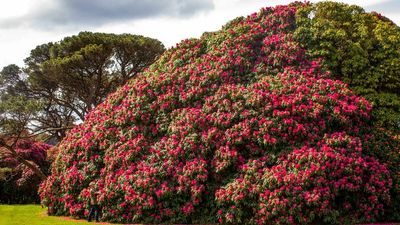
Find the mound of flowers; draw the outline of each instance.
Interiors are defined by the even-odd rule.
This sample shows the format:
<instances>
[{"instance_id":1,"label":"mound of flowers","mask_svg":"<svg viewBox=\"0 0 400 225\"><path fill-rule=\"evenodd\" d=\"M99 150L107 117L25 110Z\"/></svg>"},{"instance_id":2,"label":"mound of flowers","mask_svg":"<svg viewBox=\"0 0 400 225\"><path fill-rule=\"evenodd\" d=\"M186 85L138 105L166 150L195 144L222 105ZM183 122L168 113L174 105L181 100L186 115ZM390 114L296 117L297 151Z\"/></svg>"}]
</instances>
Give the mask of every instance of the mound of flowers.
<instances>
[{"instance_id":1,"label":"mound of flowers","mask_svg":"<svg viewBox=\"0 0 400 225\"><path fill-rule=\"evenodd\" d=\"M7 168L10 172L5 175L5 179L1 181L0 188L1 195L0 196L0 202L9 204L38 202L39 198L37 191L42 180L29 168L20 162L13 156L5 152L0 159L0 168ZM51 146L44 143L31 140L20 140L16 145L16 151L20 157L31 162L43 171L47 172L50 166L50 164L46 157L47 151Z\"/></svg>"},{"instance_id":2,"label":"mound of flowers","mask_svg":"<svg viewBox=\"0 0 400 225\"><path fill-rule=\"evenodd\" d=\"M384 163L366 153L377 147L362 135L371 131L370 120L371 105L365 99L355 96L342 81L329 79L329 72L321 69L320 61L307 60L306 51L293 38L296 10L304 4L295 4L263 9L258 13L232 20L219 31L205 34L199 39L185 40L162 55L160 59L141 74L112 94L88 115L84 123L74 128L61 143L59 155L52 167L52 174L40 187L41 200L49 206L49 213L55 215L88 216L87 206L92 190L98 191L104 220L115 222L144 223L217 223L283 224L354 223L373 221L384 213L385 207L391 203L392 178L390 172Z\"/></svg>"}]
</instances>

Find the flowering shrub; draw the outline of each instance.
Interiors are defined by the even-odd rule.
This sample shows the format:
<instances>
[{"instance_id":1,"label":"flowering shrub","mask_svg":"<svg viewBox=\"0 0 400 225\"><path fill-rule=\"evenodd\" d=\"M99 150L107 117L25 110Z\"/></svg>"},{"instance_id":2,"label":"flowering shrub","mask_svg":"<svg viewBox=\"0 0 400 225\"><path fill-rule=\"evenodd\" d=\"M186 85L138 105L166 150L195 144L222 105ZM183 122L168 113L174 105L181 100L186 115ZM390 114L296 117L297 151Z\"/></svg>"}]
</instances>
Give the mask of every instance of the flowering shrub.
<instances>
[{"instance_id":1,"label":"flowering shrub","mask_svg":"<svg viewBox=\"0 0 400 225\"><path fill-rule=\"evenodd\" d=\"M385 209L385 213L383 217L378 220L385 221L400 221L400 157L400 139L396 138L396 136L384 129L376 129L369 133L365 134L363 143L365 151L363 152L367 155L374 157L379 160L385 162L385 163L391 174L391 176L393 183L391 191L391 205Z\"/></svg>"},{"instance_id":2,"label":"flowering shrub","mask_svg":"<svg viewBox=\"0 0 400 225\"><path fill-rule=\"evenodd\" d=\"M303 4L296 4L263 9L258 13L232 20L218 32L206 33L199 39L185 40L167 52L144 72L113 93L87 116L85 122L72 130L59 146L60 153L52 167L52 175L41 185L40 194L43 202L48 205L50 214L82 217L88 214L87 205L92 190L99 190L99 202L103 209L103 219L114 222L145 223L266 223L297 224L323 221L329 223L373 221L390 201L391 178L386 165L363 153L376 145L361 145L359 134L369 132L371 106L365 99L355 96L343 82L329 79L329 73L321 69L320 60L312 61L306 59L305 52L293 38L296 9Z\"/></svg>"},{"instance_id":3,"label":"flowering shrub","mask_svg":"<svg viewBox=\"0 0 400 225\"><path fill-rule=\"evenodd\" d=\"M383 203L389 200L389 189L391 182L389 171L374 158L362 156L361 142L358 138L354 138L343 133L335 133L326 137L314 147L303 147L279 158L278 163L271 167L266 167L262 161L254 162L242 168L244 174L217 192L217 201L221 202L224 207L219 213L221 221L238 223L243 221L242 214L249 209L248 202L257 202L250 207L251 212L246 219L259 224L312 224L316 222L348 224L354 224L364 220L368 221L383 211ZM252 201L248 199L257 199L257 201Z\"/></svg>"},{"instance_id":4,"label":"flowering shrub","mask_svg":"<svg viewBox=\"0 0 400 225\"><path fill-rule=\"evenodd\" d=\"M20 163L15 157L5 154L0 160L0 168L10 168L10 172L1 183L0 188L1 193L0 198L0 202L9 204L12 203L27 203L38 202L39 199L37 193L41 180L30 168ZM50 146L44 143L30 140L20 140L16 146L16 152L26 160L32 162L43 171L47 171L50 165L46 157L46 153Z\"/></svg>"},{"instance_id":5,"label":"flowering shrub","mask_svg":"<svg viewBox=\"0 0 400 225\"><path fill-rule=\"evenodd\" d=\"M374 107L371 118L375 126L383 127L395 135L399 135L400 129L400 97L399 93L400 85L400 72L398 68L400 60L400 30L398 26L387 18L376 12L367 12L359 6L351 5L335 2L320 2L315 4L308 4L298 10L296 14L296 29L294 33L294 39L298 41L300 45L307 49L307 54L311 59L324 58L321 66L332 72L331 77L339 79L348 84L354 93L367 99ZM376 146L371 148L366 153L375 157L379 160L386 162L393 178L392 201L393 205L386 212L384 218L388 221L400 221L400 166L400 144L386 135L387 131L379 128L372 137L370 131L363 137L369 140L363 143L369 146L371 142Z\"/></svg>"}]
</instances>

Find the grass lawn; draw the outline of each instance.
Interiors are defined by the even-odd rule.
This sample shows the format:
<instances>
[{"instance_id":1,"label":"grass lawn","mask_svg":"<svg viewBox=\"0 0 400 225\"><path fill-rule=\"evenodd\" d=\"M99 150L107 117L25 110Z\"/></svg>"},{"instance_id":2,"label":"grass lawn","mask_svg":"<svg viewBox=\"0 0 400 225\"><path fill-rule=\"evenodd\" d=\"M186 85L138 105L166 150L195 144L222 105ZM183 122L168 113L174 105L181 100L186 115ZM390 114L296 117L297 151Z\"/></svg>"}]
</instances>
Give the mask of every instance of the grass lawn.
<instances>
[{"instance_id":1,"label":"grass lawn","mask_svg":"<svg viewBox=\"0 0 400 225\"><path fill-rule=\"evenodd\" d=\"M0 225L61 225L84 224L97 224L97 225L101 224L118 225L116 224L112 224L103 222L97 223L92 222L90 223L84 220L77 220L70 218L66 217L62 217L48 216L46 213L46 209L41 207L40 205L0 205ZM400 225L396 223L385 223L380 224L381 225Z\"/></svg>"},{"instance_id":2,"label":"grass lawn","mask_svg":"<svg viewBox=\"0 0 400 225\"><path fill-rule=\"evenodd\" d=\"M75 220L71 218L66 217L62 217L48 216L46 213L46 209L41 207L40 205L0 205L0 225L61 225L84 224L108 224L106 223L96 223L92 222L90 223L86 221L82 220Z\"/></svg>"}]
</instances>

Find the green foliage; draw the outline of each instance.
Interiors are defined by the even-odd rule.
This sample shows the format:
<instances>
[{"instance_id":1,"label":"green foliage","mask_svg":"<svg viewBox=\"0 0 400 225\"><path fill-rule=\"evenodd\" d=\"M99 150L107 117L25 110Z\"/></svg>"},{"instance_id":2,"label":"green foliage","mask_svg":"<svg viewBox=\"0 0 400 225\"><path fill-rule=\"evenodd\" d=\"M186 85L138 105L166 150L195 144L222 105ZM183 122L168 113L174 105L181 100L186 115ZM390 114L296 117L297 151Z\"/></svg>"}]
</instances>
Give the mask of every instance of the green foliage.
<instances>
[{"instance_id":1,"label":"green foliage","mask_svg":"<svg viewBox=\"0 0 400 225\"><path fill-rule=\"evenodd\" d=\"M295 38L308 50L309 56L314 59L322 57L324 61L323 66L332 72L332 77L342 80L350 86L355 93L364 97L374 105L373 115L376 125L387 128L399 133L400 129L400 28L391 21L377 13L366 13L361 7L332 2L320 2L322 3L311 4L299 9L297 13Z\"/></svg>"},{"instance_id":2,"label":"green foliage","mask_svg":"<svg viewBox=\"0 0 400 225\"><path fill-rule=\"evenodd\" d=\"M5 182L7 180L10 175L12 171L12 169L10 168L6 168L8 167L2 168L0 166L0 180L1 182Z\"/></svg>"},{"instance_id":3,"label":"green foliage","mask_svg":"<svg viewBox=\"0 0 400 225\"><path fill-rule=\"evenodd\" d=\"M0 131L1 135L6 136L14 136L19 134L27 130L29 124L33 117L37 114L39 109L40 109L41 105L40 101L32 100L28 99L23 96L8 96L7 99L0 101Z\"/></svg>"},{"instance_id":4,"label":"green foliage","mask_svg":"<svg viewBox=\"0 0 400 225\"><path fill-rule=\"evenodd\" d=\"M22 70L17 66L11 63L11 65L4 67L0 74L0 134L4 137L14 136L26 131L30 122L39 112L42 106L41 101L29 98L26 92L26 83L22 76Z\"/></svg>"},{"instance_id":5,"label":"green foliage","mask_svg":"<svg viewBox=\"0 0 400 225\"><path fill-rule=\"evenodd\" d=\"M12 90L17 84L21 82L21 80L20 76L21 70L18 66L14 64L7 65L9 66L4 67L0 73L0 83L3 92L7 92L11 94L16 94L15 91Z\"/></svg>"}]
</instances>

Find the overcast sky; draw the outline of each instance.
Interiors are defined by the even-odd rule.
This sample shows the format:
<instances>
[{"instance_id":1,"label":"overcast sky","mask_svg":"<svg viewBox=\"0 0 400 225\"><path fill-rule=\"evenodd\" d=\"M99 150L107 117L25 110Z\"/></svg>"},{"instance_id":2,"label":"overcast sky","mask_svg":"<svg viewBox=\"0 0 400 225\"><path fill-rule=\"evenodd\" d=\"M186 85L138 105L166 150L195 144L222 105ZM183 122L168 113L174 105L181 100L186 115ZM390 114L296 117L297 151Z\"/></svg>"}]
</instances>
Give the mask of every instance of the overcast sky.
<instances>
[{"instance_id":1,"label":"overcast sky","mask_svg":"<svg viewBox=\"0 0 400 225\"><path fill-rule=\"evenodd\" d=\"M23 61L29 54L30 50L41 44L58 41L67 36L73 35L83 31L138 34L159 39L168 48L185 38L198 37L204 32L217 30L228 21L238 16L244 16L258 11L263 7L289 3L291 0L111 0L5 0L0 2L0 68L12 63L23 66ZM400 0L340 0L346 3L360 5L368 11L378 11L396 23L400 25Z\"/></svg>"}]
</instances>

